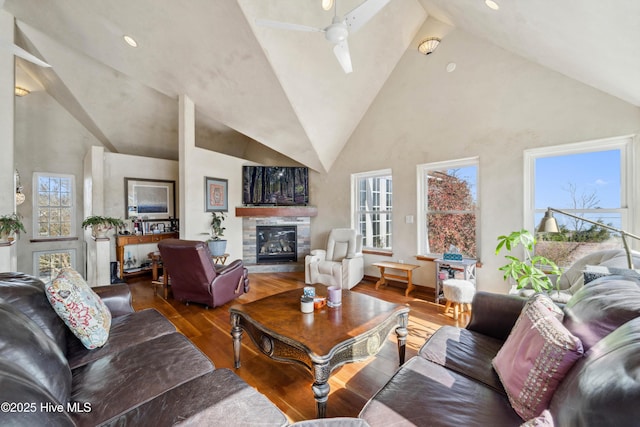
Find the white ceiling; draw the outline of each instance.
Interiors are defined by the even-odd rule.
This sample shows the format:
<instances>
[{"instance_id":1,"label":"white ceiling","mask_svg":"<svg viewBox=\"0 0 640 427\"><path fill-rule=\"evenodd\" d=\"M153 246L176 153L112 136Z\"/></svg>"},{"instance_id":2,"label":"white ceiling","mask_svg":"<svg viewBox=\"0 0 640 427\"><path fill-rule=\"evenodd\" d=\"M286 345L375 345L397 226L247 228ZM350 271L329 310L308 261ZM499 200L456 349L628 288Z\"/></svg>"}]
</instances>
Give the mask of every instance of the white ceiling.
<instances>
[{"instance_id":1,"label":"white ceiling","mask_svg":"<svg viewBox=\"0 0 640 427\"><path fill-rule=\"evenodd\" d=\"M403 54L415 54L415 40L428 34L417 34L428 16L489 41L509 51L640 107L640 2L629 0L610 3L593 0L498 0L500 11L489 10L482 0L393 0L358 32L349 37L354 73L344 74L322 34L288 31L256 26L256 18L260 18L326 28L334 13L321 11L320 0L138 0L134 2L126 0L5 0L3 8L17 18L17 43L54 66L48 71L18 60L17 82L34 90L45 88L109 149L120 153L178 159L178 95L186 94L196 103L196 145L255 161L298 162L320 171L328 171ZM358 5L362 0L338 0L338 15L343 15ZM121 40L124 33L133 36L140 45L132 49Z\"/></svg>"}]
</instances>

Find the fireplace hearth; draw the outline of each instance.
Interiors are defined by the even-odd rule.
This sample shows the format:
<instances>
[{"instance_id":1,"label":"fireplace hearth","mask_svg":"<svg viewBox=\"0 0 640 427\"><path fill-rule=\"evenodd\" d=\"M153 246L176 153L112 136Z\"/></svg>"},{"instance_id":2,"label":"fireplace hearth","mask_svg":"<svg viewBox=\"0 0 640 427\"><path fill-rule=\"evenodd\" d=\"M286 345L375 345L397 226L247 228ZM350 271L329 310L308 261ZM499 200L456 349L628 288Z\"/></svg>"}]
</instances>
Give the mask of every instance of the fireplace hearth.
<instances>
[{"instance_id":1,"label":"fireplace hearth","mask_svg":"<svg viewBox=\"0 0 640 427\"><path fill-rule=\"evenodd\" d=\"M277 262L297 262L297 233L296 226L274 225L262 225L256 227L256 260L258 264L272 263Z\"/></svg>"}]
</instances>

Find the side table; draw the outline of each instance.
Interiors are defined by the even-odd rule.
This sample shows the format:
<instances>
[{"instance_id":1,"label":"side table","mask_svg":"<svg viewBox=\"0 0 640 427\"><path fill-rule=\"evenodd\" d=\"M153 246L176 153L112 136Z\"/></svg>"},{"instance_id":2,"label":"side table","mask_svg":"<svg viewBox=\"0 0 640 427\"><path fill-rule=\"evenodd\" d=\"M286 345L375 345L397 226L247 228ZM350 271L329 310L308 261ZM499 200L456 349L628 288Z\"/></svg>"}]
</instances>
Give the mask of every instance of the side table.
<instances>
[{"instance_id":1,"label":"side table","mask_svg":"<svg viewBox=\"0 0 640 427\"><path fill-rule=\"evenodd\" d=\"M436 259L434 262L436 263L436 276L435 299L436 304L440 304L440 300L444 298L443 293L443 281L450 278L448 272L451 270L463 271L463 279L469 281L475 285L476 283L476 269L477 259L463 259L459 261L455 260Z\"/></svg>"}]
</instances>

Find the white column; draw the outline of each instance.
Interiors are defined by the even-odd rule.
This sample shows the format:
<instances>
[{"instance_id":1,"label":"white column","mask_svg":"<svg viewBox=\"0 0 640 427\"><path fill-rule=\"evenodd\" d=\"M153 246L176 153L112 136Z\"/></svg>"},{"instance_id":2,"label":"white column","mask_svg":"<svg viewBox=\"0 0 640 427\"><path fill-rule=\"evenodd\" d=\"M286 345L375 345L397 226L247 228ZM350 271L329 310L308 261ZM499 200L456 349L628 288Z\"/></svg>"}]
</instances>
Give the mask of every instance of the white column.
<instances>
[{"instance_id":1,"label":"white column","mask_svg":"<svg viewBox=\"0 0 640 427\"><path fill-rule=\"evenodd\" d=\"M195 142L195 107L193 101L185 94L179 96L179 198L180 212L179 216L180 224L180 237L196 234L200 231L200 224L191 224L189 220L187 212L188 201L190 198L190 193L201 190L196 183L190 183L187 171L187 166L191 157L194 156ZM198 228L198 232L190 230L190 227ZM201 185L205 185L200 178ZM202 190L199 194L202 195Z\"/></svg>"},{"instance_id":2,"label":"white column","mask_svg":"<svg viewBox=\"0 0 640 427\"><path fill-rule=\"evenodd\" d=\"M93 215L104 215L104 147L94 146L90 150L86 155L84 159L84 218ZM86 255L86 270L87 283L91 286L98 286L110 284L111 239L107 238L96 239L92 237L90 228L84 231L84 238L87 250Z\"/></svg>"}]
</instances>

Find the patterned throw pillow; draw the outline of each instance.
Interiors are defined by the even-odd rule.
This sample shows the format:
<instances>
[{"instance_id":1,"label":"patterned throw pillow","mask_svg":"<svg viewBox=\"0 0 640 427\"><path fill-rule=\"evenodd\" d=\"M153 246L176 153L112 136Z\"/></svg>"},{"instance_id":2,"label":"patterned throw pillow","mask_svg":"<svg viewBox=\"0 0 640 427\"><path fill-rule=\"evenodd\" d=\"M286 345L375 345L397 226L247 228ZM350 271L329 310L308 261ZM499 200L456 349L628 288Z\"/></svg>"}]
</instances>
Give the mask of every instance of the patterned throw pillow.
<instances>
[{"instance_id":1,"label":"patterned throw pillow","mask_svg":"<svg viewBox=\"0 0 640 427\"><path fill-rule=\"evenodd\" d=\"M45 289L48 299L55 311L86 348L93 349L103 346L107 341L111 324L111 313L99 296L89 287L80 274L71 268L63 268L52 282L46 285Z\"/></svg>"},{"instance_id":2,"label":"patterned throw pillow","mask_svg":"<svg viewBox=\"0 0 640 427\"><path fill-rule=\"evenodd\" d=\"M558 317L558 310L552 308L553 302L545 294L537 294L527 302L506 341L492 362L514 410L526 421L538 416L546 409L557 387L571 367L584 354L581 342L566 329Z\"/></svg>"}]
</instances>

